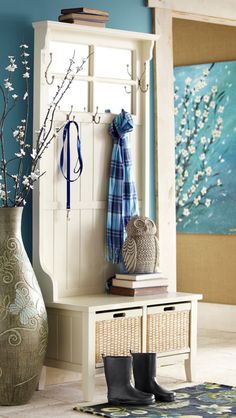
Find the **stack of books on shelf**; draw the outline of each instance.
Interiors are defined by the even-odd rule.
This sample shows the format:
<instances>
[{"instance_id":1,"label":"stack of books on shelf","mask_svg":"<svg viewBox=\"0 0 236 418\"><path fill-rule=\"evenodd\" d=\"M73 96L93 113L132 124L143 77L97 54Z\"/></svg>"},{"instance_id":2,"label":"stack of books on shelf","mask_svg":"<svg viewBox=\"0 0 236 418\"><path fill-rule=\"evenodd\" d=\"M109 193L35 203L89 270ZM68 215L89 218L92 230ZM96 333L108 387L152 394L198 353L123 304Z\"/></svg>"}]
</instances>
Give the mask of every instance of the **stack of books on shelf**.
<instances>
[{"instance_id":1,"label":"stack of books on shelf","mask_svg":"<svg viewBox=\"0 0 236 418\"><path fill-rule=\"evenodd\" d=\"M61 15L57 18L61 22L72 23L76 24L94 26L105 27L106 23L109 19L109 13L106 11L104 11L93 9L82 7L77 8L61 9Z\"/></svg>"},{"instance_id":2,"label":"stack of books on shelf","mask_svg":"<svg viewBox=\"0 0 236 418\"><path fill-rule=\"evenodd\" d=\"M138 296L159 294L164 293L168 291L168 279L160 272L155 273L139 274L116 274L116 277L112 279L112 285L110 289L110 293L112 294L126 296Z\"/></svg>"}]
</instances>

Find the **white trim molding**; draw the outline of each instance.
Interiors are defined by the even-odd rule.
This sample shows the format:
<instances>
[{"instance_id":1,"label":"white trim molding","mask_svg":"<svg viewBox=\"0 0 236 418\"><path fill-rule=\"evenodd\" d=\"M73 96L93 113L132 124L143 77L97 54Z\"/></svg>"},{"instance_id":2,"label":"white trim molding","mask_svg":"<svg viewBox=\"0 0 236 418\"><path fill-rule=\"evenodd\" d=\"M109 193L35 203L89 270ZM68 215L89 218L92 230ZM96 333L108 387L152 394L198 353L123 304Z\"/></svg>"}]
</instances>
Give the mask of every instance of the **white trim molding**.
<instances>
[{"instance_id":1,"label":"white trim molding","mask_svg":"<svg viewBox=\"0 0 236 418\"><path fill-rule=\"evenodd\" d=\"M184 18L191 20L211 21L213 23L220 23L235 26L236 14L235 0L224 0L223 4L221 0L193 0L189 1L183 0L147 0L148 7L168 10L172 12L173 17L177 17ZM227 19L229 21L227 24Z\"/></svg>"},{"instance_id":2,"label":"white trim molding","mask_svg":"<svg viewBox=\"0 0 236 418\"><path fill-rule=\"evenodd\" d=\"M156 217L159 229L160 253L160 264L163 271L168 275L170 282L170 291L175 290L176 282L176 234L175 211L175 160L174 156L175 146L174 119L173 78L173 71L172 22L175 17L231 26L236 26L236 8L235 0L215 0L147 0L147 6L154 8L153 15L154 24L153 29L160 37L155 47L154 71L155 79L155 84L154 88L155 94L155 137L156 149L155 153L156 161Z\"/></svg>"},{"instance_id":3,"label":"white trim molding","mask_svg":"<svg viewBox=\"0 0 236 418\"><path fill-rule=\"evenodd\" d=\"M172 35L172 19L168 11L155 9L155 31L162 34L155 47L156 48L155 73L155 112L156 118L155 123L156 127L155 132L156 154L156 217L158 224L160 248L160 266L169 279L169 291L176 291L176 219L175 215L176 211L175 190L175 151L174 106L173 60Z\"/></svg>"},{"instance_id":4,"label":"white trim molding","mask_svg":"<svg viewBox=\"0 0 236 418\"><path fill-rule=\"evenodd\" d=\"M236 306L232 305L209 303L200 302L198 305L198 328L207 329L211 329L232 332L236 332Z\"/></svg>"}]
</instances>

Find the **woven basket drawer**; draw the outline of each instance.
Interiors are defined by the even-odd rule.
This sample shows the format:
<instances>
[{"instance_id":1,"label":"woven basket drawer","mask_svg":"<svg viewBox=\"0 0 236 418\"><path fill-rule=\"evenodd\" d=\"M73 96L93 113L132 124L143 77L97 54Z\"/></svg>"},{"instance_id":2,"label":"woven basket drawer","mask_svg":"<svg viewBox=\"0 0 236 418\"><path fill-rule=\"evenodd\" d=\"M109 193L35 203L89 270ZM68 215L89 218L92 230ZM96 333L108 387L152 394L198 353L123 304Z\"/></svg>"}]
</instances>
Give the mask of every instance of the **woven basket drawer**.
<instances>
[{"instance_id":1,"label":"woven basket drawer","mask_svg":"<svg viewBox=\"0 0 236 418\"><path fill-rule=\"evenodd\" d=\"M148 308L147 325L147 352L166 353L171 353L181 351L189 351L189 341L190 319L190 310L191 306L190 303L180 303L182 304L164 305Z\"/></svg>"},{"instance_id":2,"label":"woven basket drawer","mask_svg":"<svg viewBox=\"0 0 236 418\"><path fill-rule=\"evenodd\" d=\"M98 314L96 316L96 346L95 350L96 360L96 365L98 366L102 364L102 354L107 355L112 355L116 356L123 355L129 355L130 351L139 352L141 351L142 343L142 309L131 309L133 310L128 310L113 312Z\"/></svg>"}]
</instances>

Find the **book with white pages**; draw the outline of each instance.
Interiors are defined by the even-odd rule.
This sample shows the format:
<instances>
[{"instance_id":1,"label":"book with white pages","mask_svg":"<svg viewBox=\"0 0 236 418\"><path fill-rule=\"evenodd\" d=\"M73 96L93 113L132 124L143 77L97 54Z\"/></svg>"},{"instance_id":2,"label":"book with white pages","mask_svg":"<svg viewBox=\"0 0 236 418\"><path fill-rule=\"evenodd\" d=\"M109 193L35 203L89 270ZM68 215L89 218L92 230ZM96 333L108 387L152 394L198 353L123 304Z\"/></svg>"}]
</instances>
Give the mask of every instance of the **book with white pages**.
<instances>
[{"instance_id":1,"label":"book with white pages","mask_svg":"<svg viewBox=\"0 0 236 418\"><path fill-rule=\"evenodd\" d=\"M167 286L168 284L168 279L166 278L155 279L143 280L136 281L134 280L128 280L113 278L112 281L112 285L118 287L133 288L131 289L140 288L152 287L163 286Z\"/></svg>"},{"instance_id":2,"label":"book with white pages","mask_svg":"<svg viewBox=\"0 0 236 418\"><path fill-rule=\"evenodd\" d=\"M143 280L158 279L166 279L166 276L161 272L157 272L153 273L148 273L138 274L132 273L134 274L124 273L117 273L116 275L116 279L124 280L137 281Z\"/></svg>"}]
</instances>

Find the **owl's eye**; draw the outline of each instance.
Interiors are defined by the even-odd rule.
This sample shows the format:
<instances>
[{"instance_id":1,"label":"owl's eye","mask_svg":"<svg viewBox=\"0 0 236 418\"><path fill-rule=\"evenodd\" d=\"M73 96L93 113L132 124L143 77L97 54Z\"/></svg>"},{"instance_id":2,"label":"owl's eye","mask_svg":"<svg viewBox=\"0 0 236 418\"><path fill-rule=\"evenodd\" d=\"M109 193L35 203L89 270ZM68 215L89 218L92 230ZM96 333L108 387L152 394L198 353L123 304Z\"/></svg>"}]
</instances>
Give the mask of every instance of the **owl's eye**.
<instances>
[{"instance_id":1,"label":"owl's eye","mask_svg":"<svg viewBox=\"0 0 236 418\"><path fill-rule=\"evenodd\" d=\"M154 222L152 220L148 220L146 223L149 228L153 228L154 226Z\"/></svg>"},{"instance_id":2,"label":"owl's eye","mask_svg":"<svg viewBox=\"0 0 236 418\"><path fill-rule=\"evenodd\" d=\"M134 226L139 229L143 229L145 227L145 223L141 220L139 220L141 219L137 220L134 222Z\"/></svg>"}]
</instances>

